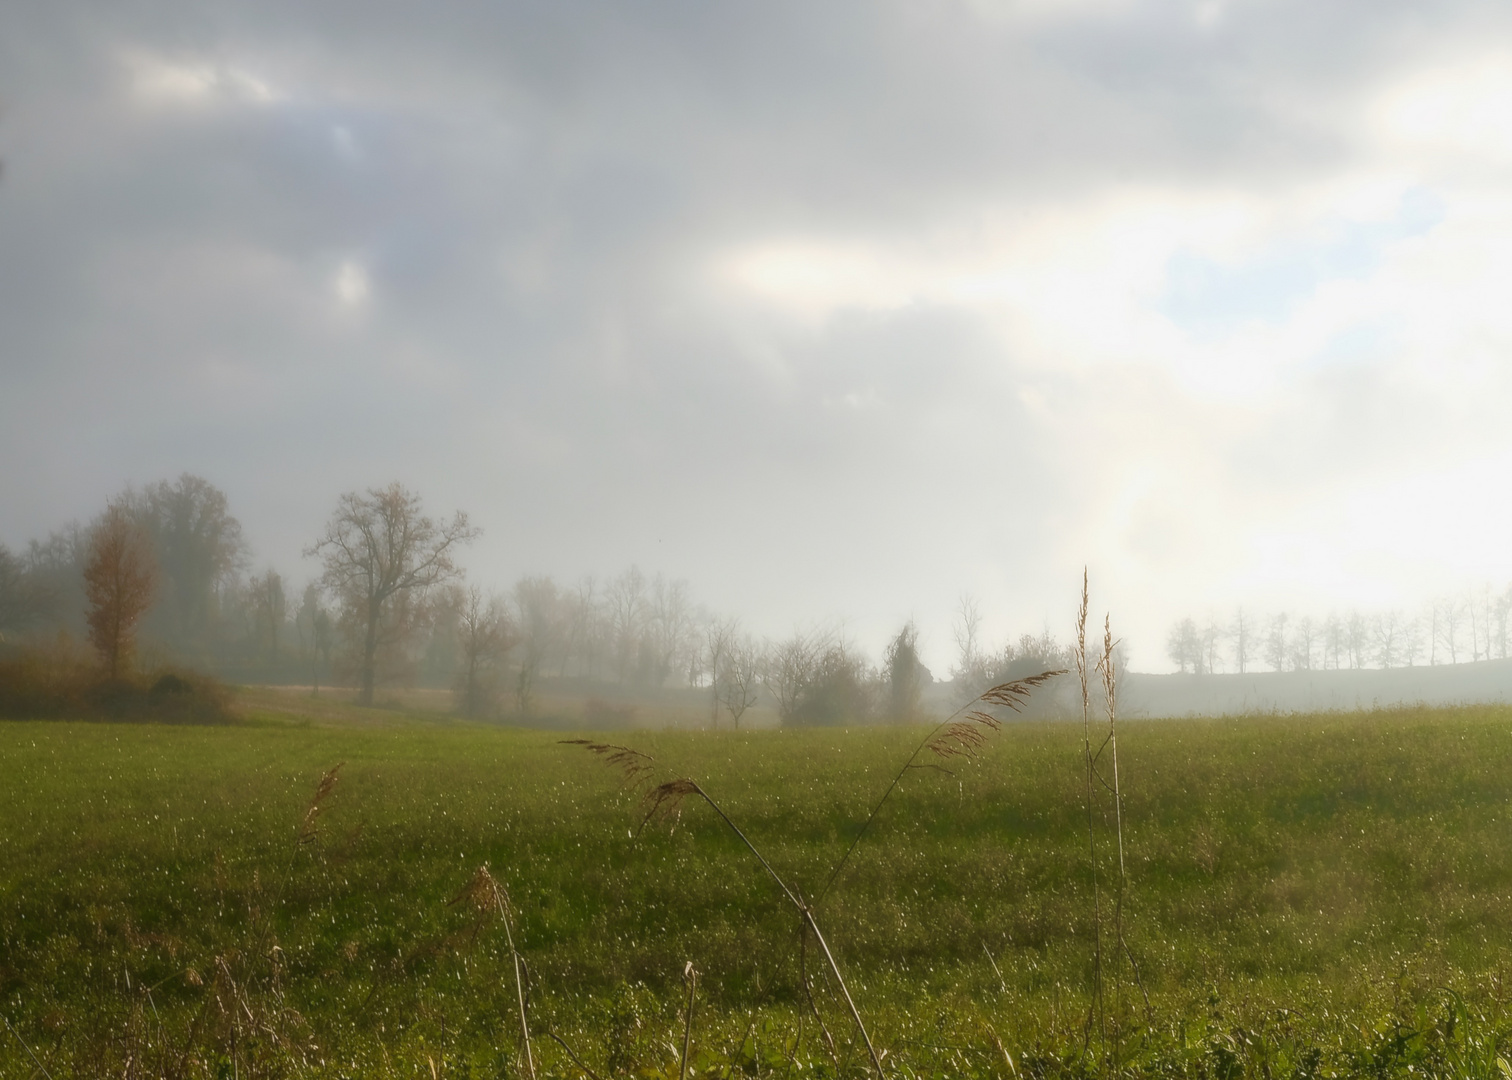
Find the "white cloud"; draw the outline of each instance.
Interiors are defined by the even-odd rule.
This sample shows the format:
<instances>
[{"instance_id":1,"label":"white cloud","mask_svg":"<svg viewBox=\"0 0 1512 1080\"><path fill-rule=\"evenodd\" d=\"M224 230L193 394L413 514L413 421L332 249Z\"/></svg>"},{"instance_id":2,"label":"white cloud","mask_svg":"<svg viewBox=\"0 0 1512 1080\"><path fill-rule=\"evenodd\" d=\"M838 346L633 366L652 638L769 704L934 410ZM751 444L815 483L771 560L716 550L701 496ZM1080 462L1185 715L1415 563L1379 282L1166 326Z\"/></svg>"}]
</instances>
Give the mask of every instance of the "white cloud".
<instances>
[{"instance_id":1,"label":"white cloud","mask_svg":"<svg viewBox=\"0 0 1512 1080\"><path fill-rule=\"evenodd\" d=\"M138 50L124 50L122 56L134 95L141 103L151 106L202 106L225 102L268 104L279 100L280 96L266 80L239 66L192 60L175 60Z\"/></svg>"}]
</instances>

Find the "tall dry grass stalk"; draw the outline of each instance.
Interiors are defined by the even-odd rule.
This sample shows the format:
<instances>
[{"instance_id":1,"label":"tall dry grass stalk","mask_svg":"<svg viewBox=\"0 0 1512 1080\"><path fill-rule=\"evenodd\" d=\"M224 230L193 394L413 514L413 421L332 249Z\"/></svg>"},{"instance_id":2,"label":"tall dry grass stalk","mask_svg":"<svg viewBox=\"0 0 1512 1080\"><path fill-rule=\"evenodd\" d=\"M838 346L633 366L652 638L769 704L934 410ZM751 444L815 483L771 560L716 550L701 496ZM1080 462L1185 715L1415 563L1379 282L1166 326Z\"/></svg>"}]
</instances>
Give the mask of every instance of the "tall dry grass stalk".
<instances>
[{"instance_id":1,"label":"tall dry grass stalk","mask_svg":"<svg viewBox=\"0 0 1512 1080\"><path fill-rule=\"evenodd\" d=\"M1115 650L1117 642L1112 638L1110 617L1105 615L1103 650L1099 666L1102 682L1108 726L1107 744L1111 755L1118 863L1118 889L1116 898L1114 922L1117 948L1144 999L1147 1013L1149 1009L1149 999L1125 931L1125 904L1128 882L1123 829L1121 780L1119 766L1117 736L1117 688ZM1121 1011L1123 985L1119 982L1119 1006Z\"/></svg>"},{"instance_id":2,"label":"tall dry grass stalk","mask_svg":"<svg viewBox=\"0 0 1512 1080\"><path fill-rule=\"evenodd\" d=\"M486 866L480 866L462 891L452 900L451 904L470 903L478 910L481 919L495 913L502 923L511 955L523 1052L528 1078L535 1080L536 1071L526 1010L523 963L513 937L507 891L491 874Z\"/></svg>"},{"instance_id":3,"label":"tall dry grass stalk","mask_svg":"<svg viewBox=\"0 0 1512 1080\"><path fill-rule=\"evenodd\" d=\"M926 750L939 759L974 755L992 733L1001 729L1003 721L989 710L997 708L1020 712L1034 690L1066 671L1053 670L992 686L930 730L897 772L828 877L814 904L824 900L885 804L909 770L927 768L943 769L943 765L919 761ZM696 781L685 777L667 781L648 790L642 798L646 809L636 836L654 819L680 816L683 802L691 795L702 799L746 847L800 917L800 980L833 1055L834 1045L811 993L806 968L807 937L812 933L880 1080L886 1080L886 1072L837 961L816 920L812 904L788 884L730 816ZM637 786L650 776L655 766L653 757L628 747L579 739L561 740L562 744L581 746L619 772L627 786ZM691 1024L693 986L690 979L688 1015ZM689 1028L685 1033L684 1068L686 1061ZM1083 669L1083 695L1086 700L1085 673Z\"/></svg>"},{"instance_id":4,"label":"tall dry grass stalk","mask_svg":"<svg viewBox=\"0 0 1512 1080\"><path fill-rule=\"evenodd\" d=\"M655 818L680 814L681 804L689 796L698 796L715 812L746 847L775 883L782 894L798 913L807 932L812 933L840 990L852 1020L862 1038L878 1077L885 1080L886 1076L881 1061L833 954L821 931L810 906L796 890L788 885L762 853L723 809L698 783L685 777L659 785L646 795L649 807L641 826Z\"/></svg>"},{"instance_id":5,"label":"tall dry grass stalk","mask_svg":"<svg viewBox=\"0 0 1512 1080\"><path fill-rule=\"evenodd\" d=\"M685 1030L681 1056L679 1080L686 1080L690 1052L692 1024L698 973L690 959L685 965L683 976L688 988L688 995L685 1013Z\"/></svg>"},{"instance_id":6,"label":"tall dry grass stalk","mask_svg":"<svg viewBox=\"0 0 1512 1080\"><path fill-rule=\"evenodd\" d=\"M1099 1032L1102 1045L1106 1046L1106 1021L1103 990L1103 965L1101 935L1100 889L1097 866L1095 820L1095 763L1091 747L1090 721L1091 707L1090 683L1086 660L1086 629L1089 605L1088 572L1084 566L1083 584L1076 626L1076 662L1081 694L1084 735L1085 793L1088 821L1089 858L1093 903L1093 959L1092 992L1085 1032L1084 1045L1089 1045L1094 1024Z\"/></svg>"},{"instance_id":7,"label":"tall dry grass stalk","mask_svg":"<svg viewBox=\"0 0 1512 1080\"><path fill-rule=\"evenodd\" d=\"M865 820L845 852L830 873L815 902L820 903L826 897L856 849L905 775L911 770L928 768L943 769L938 763L922 763L918 760L927 749L939 759L974 755L992 733L1001 729L1002 721L987 710L998 706L1018 713L1031 696L1032 691L1051 679L1063 674L1065 670L1052 670L993 686L957 710L928 733L898 771Z\"/></svg>"}]
</instances>

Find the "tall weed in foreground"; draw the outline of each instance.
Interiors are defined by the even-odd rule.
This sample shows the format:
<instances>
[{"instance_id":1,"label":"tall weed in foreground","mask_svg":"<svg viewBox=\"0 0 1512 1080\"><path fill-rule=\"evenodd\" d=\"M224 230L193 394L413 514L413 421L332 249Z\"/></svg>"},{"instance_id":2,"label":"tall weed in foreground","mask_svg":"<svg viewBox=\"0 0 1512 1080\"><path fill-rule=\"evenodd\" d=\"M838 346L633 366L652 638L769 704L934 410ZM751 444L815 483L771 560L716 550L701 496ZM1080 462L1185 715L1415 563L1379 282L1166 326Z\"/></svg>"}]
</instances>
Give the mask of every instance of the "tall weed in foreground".
<instances>
[{"instance_id":1,"label":"tall weed in foreground","mask_svg":"<svg viewBox=\"0 0 1512 1080\"><path fill-rule=\"evenodd\" d=\"M1000 730L1003 722L990 711L998 707L1018 712L1033 690L1064 671L1050 671L993 686L935 726L906 759L862 823L848 847L829 874L816 902L822 901L834 885L851 856L909 770L944 767L919 761L927 750L938 759L974 755L991 733ZM878 1052L836 958L819 927L812 904L780 875L768 859L718 802L696 780L681 777L658 784L645 793L641 830L652 820L680 815L682 804L690 795L706 803L742 843L800 917L800 951L806 949L807 936L811 933L825 961L879 1079L886 1080L882 1053ZM652 757L626 746L576 739L562 743L582 746L619 771L627 784L635 785L646 779L654 769ZM833 1052L833 1044L809 989L806 973L801 975L806 996ZM689 1021L691 1025L692 983L690 978Z\"/></svg>"}]
</instances>

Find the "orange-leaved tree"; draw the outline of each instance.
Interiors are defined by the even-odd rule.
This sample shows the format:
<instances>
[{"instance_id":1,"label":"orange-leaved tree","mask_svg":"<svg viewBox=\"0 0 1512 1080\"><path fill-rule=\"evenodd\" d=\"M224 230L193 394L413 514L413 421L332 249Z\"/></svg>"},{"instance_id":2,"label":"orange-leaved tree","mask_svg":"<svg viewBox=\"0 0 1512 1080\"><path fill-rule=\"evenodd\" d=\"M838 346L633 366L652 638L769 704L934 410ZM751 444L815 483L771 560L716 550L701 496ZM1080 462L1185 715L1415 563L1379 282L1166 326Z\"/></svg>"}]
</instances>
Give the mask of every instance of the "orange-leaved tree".
<instances>
[{"instance_id":1,"label":"orange-leaved tree","mask_svg":"<svg viewBox=\"0 0 1512 1080\"><path fill-rule=\"evenodd\" d=\"M113 502L92 531L84 577L89 639L99 652L111 678L115 679L130 665L134 650L137 624L152 602L157 580L157 569L148 537L123 504Z\"/></svg>"}]
</instances>

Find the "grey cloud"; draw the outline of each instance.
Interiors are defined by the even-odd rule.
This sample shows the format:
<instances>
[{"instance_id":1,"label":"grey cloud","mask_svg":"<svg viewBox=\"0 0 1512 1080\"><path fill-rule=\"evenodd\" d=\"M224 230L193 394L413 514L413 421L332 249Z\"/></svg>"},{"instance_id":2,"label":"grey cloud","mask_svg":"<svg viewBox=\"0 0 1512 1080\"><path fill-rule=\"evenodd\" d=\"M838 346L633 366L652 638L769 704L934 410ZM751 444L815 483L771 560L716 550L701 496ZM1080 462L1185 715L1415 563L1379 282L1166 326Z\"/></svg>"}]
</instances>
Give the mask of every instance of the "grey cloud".
<instances>
[{"instance_id":1,"label":"grey cloud","mask_svg":"<svg viewBox=\"0 0 1512 1080\"><path fill-rule=\"evenodd\" d=\"M975 316L924 304L895 313L850 312L811 332L753 310L714 310L686 281L714 250L758 236L811 233L862 239L971 218L981 204L1193 177L1237 181L1331 167L1353 152L1329 111L1433 41L1506 28L1500 9L1478 4L1228 5L1214 28L1198 27L1191 4L1145 4L1082 18L981 18L964 6L910 4L126 4L10 5L0 19L0 151L8 164L0 190L1 454L31 461L40 445L69 447L0 480L4 540L14 543L94 507L115 486L196 469L225 485L268 558L291 559L338 491L402 474L444 504L470 506L493 530L488 553L502 573L541 566L561 572L654 557L745 603L766 592L801 612L806 589L839 606L854 591L742 568L763 560L845 568L847 581L907 564L900 590L924 580L935 551L979 558L941 531L990 528L1005 562L1050 562L1082 468L1015 396L1032 358L1009 355ZM255 73L278 95L264 104L225 92L202 107L153 106L130 99L130 56ZM334 311L334 277L346 259L363 265L372 290L365 311ZM1105 400L1083 375L1049 377L1061 399ZM1150 407L1174 407L1175 390L1153 388ZM1316 123L1296 121L1298 100L1315 106Z\"/></svg>"}]
</instances>

